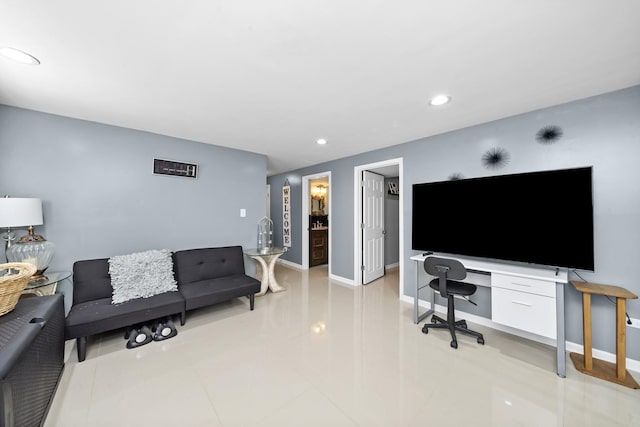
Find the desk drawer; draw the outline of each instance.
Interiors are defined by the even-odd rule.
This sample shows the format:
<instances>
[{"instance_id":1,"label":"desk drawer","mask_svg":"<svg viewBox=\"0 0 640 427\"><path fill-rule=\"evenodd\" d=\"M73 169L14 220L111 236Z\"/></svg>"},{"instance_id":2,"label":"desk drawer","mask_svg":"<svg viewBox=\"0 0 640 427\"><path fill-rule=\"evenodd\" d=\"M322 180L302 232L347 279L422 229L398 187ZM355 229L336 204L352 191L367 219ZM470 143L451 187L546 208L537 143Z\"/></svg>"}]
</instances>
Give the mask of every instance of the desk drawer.
<instances>
[{"instance_id":1,"label":"desk drawer","mask_svg":"<svg viewBox=\"0 0 640 427\"><path fill-rule=\"evenodd\" d=\"M492 287L492 320L497 323L551 338L556 338L556 302L555 298L510 290L497 287Z\"/></svg>"},{"instance_id":2,"label":"desk drawer","mask_svg":"<svg viewBox=\"0 0 640 427\"><path fill-rule=\"evenodd\" d=\"M555 298L556 292L554 282L539 280L528 278L494 273L491 276L491 283L492 287L495 287L507 289Z\"/></svg>"}]
</instances>

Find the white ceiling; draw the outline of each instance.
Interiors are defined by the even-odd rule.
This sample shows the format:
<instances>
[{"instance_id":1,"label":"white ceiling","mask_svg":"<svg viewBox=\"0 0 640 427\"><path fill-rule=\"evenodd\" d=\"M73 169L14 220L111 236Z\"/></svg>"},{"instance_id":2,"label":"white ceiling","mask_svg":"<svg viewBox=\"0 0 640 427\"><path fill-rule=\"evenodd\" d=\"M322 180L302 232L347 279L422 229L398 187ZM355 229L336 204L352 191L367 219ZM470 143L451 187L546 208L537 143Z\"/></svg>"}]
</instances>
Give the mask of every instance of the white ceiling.
<instances>
[{"instance_id":1,"label":"white ceiling","mask_svg":"<svg viewBox=\"0 0 640 427\"><path fill-rule=\"evenodd\" d=\"M524 1L494 0L340 0L190 0L114 0L101 2L81 0L2 0L0 7L0 46L10 46L29 52L42 61L40 66L23 65L0 57L0 103L266 154L270 175L544 107L640 84L640 2L635 0L534 0ZM438 93L451 94L454 102L438 109L427 105L428 98ZM314 141L322 136L330 143L319 147Z\"/></svg>"}]
</instances>

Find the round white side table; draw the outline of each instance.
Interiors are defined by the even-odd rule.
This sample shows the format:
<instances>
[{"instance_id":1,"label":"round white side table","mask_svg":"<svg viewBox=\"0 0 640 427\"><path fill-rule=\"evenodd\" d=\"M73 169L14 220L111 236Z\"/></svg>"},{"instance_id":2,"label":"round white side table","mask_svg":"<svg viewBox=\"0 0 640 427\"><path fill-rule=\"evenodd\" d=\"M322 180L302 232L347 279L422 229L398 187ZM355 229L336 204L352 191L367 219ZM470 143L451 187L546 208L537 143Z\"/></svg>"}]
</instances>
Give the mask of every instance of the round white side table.
<instances>
[{"instance_id":1,"label":"round white side table","mask_svg":"<svg viewBox=\"0 0 640 427\"><path fill-rule=\"evenodd\" d=\"M285 288L279 285L276 279L274 270L277 259L288 250L282 247L273 247L271 248L260 249L254 248L245 250L244 253L258 262L259 262L262 268L262 274L261 289L257 296L261 296L265 294L269 288L272 292L280 292L286 290Z\"/></svg>"},{"instance_id":2,"label":"round white side table","mask_svg":"<svg viewBox=\"0 0 640 427\"><path fill-rule=\"evenodd\" d=\"M55 294L57 288L58 282L68 279L73 274L70 272L53 272L49 273L45 273L43 276L31 279L22 293L23 296L43 296Z\"/></svg>"}]
</instances>

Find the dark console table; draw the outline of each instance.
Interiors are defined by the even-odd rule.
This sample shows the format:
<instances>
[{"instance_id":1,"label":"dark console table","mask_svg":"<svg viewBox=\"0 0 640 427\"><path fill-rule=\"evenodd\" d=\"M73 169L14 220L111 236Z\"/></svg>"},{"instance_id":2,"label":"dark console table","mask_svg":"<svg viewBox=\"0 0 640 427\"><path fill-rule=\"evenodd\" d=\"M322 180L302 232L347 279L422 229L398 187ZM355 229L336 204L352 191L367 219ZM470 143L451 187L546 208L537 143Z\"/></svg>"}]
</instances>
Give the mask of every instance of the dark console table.
<instances>
[{"instance_id":1,"label":"dark console table","mask_svg":"<svg viewBox=\"0 0 640 427\"><path fill-rule=\"evenodd\" d=\"M20 299L14 310L0 317L0 427L26 427L42 425L55 391L64 366L64 311L62 294L47 296Z\"/></svg>"}]
</instances>

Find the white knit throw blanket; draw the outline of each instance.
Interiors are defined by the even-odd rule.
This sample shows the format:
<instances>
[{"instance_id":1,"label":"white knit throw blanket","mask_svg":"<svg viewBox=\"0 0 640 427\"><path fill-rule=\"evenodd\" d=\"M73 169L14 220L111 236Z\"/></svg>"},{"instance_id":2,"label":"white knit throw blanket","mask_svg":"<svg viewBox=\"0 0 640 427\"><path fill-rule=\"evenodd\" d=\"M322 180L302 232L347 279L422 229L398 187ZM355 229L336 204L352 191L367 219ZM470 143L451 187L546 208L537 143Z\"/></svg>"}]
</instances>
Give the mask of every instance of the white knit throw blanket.
<instances>
[{"instance_id":1,"label":"white knit throw blanket","mask_svg":"<svg viewBox=\"0 0 640 427\"><path fill-rule=\"evenodd\" d=\"M113 289L112 298L112 303L117 304L138 298L146 298L169 291L177 291L177 284L173 276L173 265L170 251L166 249L153 250L125 255L115 256L109 259L109 272Z\"/></svg>"}]
</instances>

